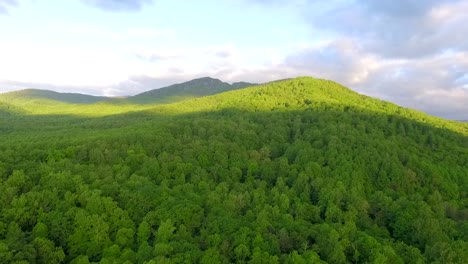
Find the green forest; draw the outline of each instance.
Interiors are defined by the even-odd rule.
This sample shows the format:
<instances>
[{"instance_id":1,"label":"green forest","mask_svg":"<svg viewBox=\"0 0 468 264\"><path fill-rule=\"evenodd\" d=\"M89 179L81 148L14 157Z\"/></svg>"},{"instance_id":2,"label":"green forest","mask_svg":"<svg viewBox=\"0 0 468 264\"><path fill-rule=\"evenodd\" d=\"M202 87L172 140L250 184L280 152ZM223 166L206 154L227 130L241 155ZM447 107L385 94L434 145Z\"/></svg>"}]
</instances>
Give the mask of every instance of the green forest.
<instances>
[{"instance_id":1,"label":"green forest","mask_svg":"<svg viewBox=\"0 0 468 264\"><path fill-rule=\"evenodd\" d=\"M29 97L16 91L0 95L0 263L300 263L465 263L468 258L468 123L449 121L359 94L332 81L302 77L228 91L222 89L217 94L173 102L140 103L127 99L103 100L65 100L61 97Z\"/></svg>"}]
</instances>

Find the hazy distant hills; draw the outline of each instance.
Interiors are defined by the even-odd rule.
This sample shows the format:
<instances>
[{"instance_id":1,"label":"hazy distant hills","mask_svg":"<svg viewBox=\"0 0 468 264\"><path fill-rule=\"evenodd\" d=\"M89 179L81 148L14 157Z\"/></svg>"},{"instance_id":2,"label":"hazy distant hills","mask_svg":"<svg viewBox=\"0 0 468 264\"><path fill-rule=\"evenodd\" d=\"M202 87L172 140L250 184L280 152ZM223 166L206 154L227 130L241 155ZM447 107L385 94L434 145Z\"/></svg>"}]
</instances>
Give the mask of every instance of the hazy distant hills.
<instances>
[{"instance_id":1,"label":"hazy distant hills","mask_svg":"<svg viewBox=\"0 0 468 264\"><path fill-rule=\"evenodd\" d=\"M48 90L32 89L28 89L0 94L0 101L8 102L11 101L23 104L29 104L33 102L39 104L49 104L53 101L70 104L90 104L104 102L113 104L132 103L142 104L161 103L171 103L187 99L211 95L231 90L235 90L256 85L255 83L237 82L232 84L226 83L214 78L204 77L186 82L144 92L136 95L123 98L116 98L101 96L95 96L77 93L62 93Z\"/></svg>"},{"instance_id":2,"label":"hazy distant hills","mask_svg":"<svg viewBox=\"0 0 468 264\"><path fill-rule=\"evenodd\" d=\"M80 104L89 104L98 102L109 99L109 98L102 96L95 96L77 93L62 93L48 90L32 89L26 89L24 90L16 91L0 95L1 97L13 99L20 98L24 100L38 100L42 99L51 100L67 103Z\"/></svg>"},{"instance_id":3,"label":"hazy distant hills","mask_svg":"<svg viewBox=\"0 0 468 264\"><path fill-rule=\"evenodd\" d=\"M244 82L239 82L231 84L223 82L221 80L208 77L196 79L184 83L176 84L166 87L152 90L135 95L127 98L128 102L139 103L167 103L179 101L187 99L211 95L231 90L235 90L256 85L256 84Z\"/></svg>"}]
</instances>

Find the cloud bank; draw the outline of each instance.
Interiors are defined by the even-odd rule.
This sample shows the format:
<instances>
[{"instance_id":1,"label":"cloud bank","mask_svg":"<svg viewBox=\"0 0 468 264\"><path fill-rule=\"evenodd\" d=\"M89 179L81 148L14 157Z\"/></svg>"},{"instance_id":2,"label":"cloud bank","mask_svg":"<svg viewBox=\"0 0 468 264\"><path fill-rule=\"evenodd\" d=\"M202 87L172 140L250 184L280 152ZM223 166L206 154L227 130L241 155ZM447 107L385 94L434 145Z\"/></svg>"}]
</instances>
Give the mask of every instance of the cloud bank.
<instances>
[{"instance_id":1,"label":"cloud bank","mask_svg":"<svg viewBox=\"0 0 468 264\"><path fill-rule=\"evenodd\" d=\"M118 12L131 12L140 11L144 6L152 3L154 1L150 0L80 0L84 3L89 5L100 9L105 11Z\"/></svg>"}]
</instances>

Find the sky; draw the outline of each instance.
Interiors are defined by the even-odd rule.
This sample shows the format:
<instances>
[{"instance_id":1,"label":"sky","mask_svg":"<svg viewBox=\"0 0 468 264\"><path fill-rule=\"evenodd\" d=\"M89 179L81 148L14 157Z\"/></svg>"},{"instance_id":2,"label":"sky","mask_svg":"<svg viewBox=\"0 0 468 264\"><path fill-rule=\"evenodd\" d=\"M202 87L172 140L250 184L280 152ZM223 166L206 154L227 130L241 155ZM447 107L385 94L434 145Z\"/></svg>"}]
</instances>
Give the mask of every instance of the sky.
<instances>
[{"instance_id":1,"label":"sky","mask_svg":"<svg viewBox=\"0 0 468 264\"><path fill-rule=\"evenodd\" d=\"M309 76L334 80L358 92L449 119L468 120L468 25L468 1L464 0L268 0L204 0L192 1L182 0L0 0L0 92L31 88L111 96L131 95L200 77L209 76L227 82L242 81L260 83L299 76Z\"/></svg>"}]
</instances>

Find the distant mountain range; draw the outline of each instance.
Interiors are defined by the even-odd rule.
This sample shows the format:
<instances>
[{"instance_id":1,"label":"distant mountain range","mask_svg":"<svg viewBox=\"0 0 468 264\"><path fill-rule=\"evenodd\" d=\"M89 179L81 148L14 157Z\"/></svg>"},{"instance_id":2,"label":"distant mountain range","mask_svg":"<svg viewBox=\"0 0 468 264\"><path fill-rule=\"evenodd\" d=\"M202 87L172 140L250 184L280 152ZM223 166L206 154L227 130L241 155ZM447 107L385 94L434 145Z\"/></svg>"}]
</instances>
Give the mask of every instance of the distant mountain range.
<instances>
[{"instance_id":1,"label":"distant mountain range","mask_svg":"<svg viewBox=\"0 0 468 264\"><path fill-rule=\"evenodd\" d=\"M62 93L48 90L32 89L27 89L6 93L1 96L11 98L20 97L23 99L36 100L41 99L45 99L63 102L65 103L84 104L90 104L109 99L108 97L100 96L95 96L77 93Z\"/></svg>"},{"instance_id":2,"label":"distant mountain range","mask_svg":"<svg viewBox=\"0 0 468 264\"><path fill-rule=\"evenodd\" d=\"M26 113L47 114L52 113L73 114L80 110L82 114L100 115L124 113L130 111L139 111L152 108L156 105L177 103L181 101L208 96L250 87L258 86L260 84L245 82L237 82L230 84L214 78L208 77L204 77L185 82L143 92L132 96L116 97L96 96L77 93L66 93L37 89L27 89L4 93L0 93L0 112L3 115L17 113ZM295 79L284 79L270 82L265 85L292 81ZM468 122L468 120L456 120L459 122Z\"/></svg>"},{"instance_id":3,"label":"distant mountain range","mask_svg":"<svg viewBox=\"0 0 468 264\"><path fill-rule=\"evenodd\" d=\"M104 101L136 103L140 104L161 103L171 103L187 99L212 95L231 90L235 90L258 84L243 82L238 82L231 84L223 82L221 80L208 77L205 77L185 82L147 91L136 95L122 98L117 98L101 96L95 96L77 93L62 93L48 90L32 89L28 89L6 93L1 95L3 98L27 100L51 100L65 103L80 104L91 104Z\"/></svg>"}]
</instances>

